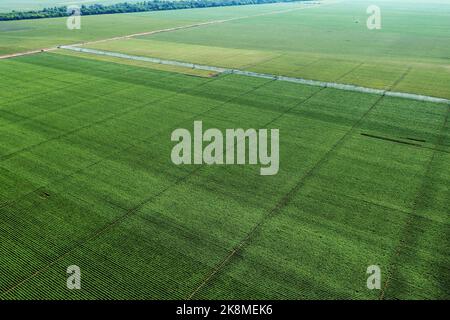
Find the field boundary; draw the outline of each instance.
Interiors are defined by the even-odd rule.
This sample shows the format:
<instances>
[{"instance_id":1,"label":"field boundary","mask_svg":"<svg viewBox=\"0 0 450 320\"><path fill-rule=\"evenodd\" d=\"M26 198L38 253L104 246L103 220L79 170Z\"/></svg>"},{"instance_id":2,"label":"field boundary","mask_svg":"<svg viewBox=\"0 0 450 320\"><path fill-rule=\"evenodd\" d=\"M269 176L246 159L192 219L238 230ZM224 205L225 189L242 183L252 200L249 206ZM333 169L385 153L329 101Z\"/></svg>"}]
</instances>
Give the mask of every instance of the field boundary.
<instances>
[{"instance_id":1,"label":"field boundary","mask_svg":"<svg viewBox=\"0 0 450 320\"><path fill-rule=\"evenodd\" d=\"M54 47L50 48L47 48L35 50L28 51L24 52L8 54L0 56L0 60L3 59L8 59L22 56L36 54L46 52L53 51L58 49L58 47Z\"/></svg>"},{"instance_id":2,"label":"field boundary","mask_svg":"<svg viewBox=\"0 0 450 320\"><path fill-rule=\"evenodd\" d=\"M197 64L187 62L131 55L115 52L105 51L93 49L83 48L75 46L61 46L58 48L84 53L108 56L113 57L160 64L169 65L221 73L231 74L282 81L295 83L312 86L327 88L331 88L340 90L364 93L407 99L412 100L450 105L450 99L421 95L411 93L401 92L372 88L333 82L326 82L315 80L300 78L283 76L271 74L260 73L242 70Z\"/></svg>"}]
</instances>

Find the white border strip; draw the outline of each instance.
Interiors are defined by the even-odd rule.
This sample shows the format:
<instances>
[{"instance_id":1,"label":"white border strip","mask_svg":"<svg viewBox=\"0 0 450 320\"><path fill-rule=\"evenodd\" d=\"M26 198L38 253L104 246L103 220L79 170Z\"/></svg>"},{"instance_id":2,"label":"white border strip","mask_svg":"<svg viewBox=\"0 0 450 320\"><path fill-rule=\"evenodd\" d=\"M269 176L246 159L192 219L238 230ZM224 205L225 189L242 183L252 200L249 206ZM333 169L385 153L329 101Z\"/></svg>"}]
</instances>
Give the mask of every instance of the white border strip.
<instances>
[{"instance_id":1,"label":"white border strip","mask_svg":"<svg viewBox=\"0 0 450 320\"><path fill-rule=\"evenodd\" d=\"M407 93L384 90L331 82L325 82L313 80L259 73L235 69L231 69L212 66L202 65L185 62L138 56L124 54L115 52L111 52L72 46L60 46L59 48L85 53L108 56L126 59L150 62L160 64L176 66L209 71L220 73L229 73L246 76L269 79L296 83L313 86L331 88L340 90L374 94L420 101L444 104L450 104L450 100L448 99L434 97Z\"/></svg>"}]
</instances>

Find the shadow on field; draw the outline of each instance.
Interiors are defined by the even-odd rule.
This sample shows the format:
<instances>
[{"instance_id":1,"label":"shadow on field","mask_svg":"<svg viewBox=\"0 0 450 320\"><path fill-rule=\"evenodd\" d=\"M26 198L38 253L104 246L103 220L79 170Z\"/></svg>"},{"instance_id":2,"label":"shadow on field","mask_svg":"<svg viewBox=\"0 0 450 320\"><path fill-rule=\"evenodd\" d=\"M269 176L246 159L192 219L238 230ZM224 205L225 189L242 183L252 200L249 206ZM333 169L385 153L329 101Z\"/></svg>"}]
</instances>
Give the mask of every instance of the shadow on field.
<instances>
[{"instance_id":1,"label":"shadow on field","mask_svg":"<svg viewBox=\"0 0 450 320\"><path fill-rule=\"evenodd\" d=\"M422 147L420 146L423 146L421 144L404 141L396 139L385 137L369 134L365 133L361 133L362 136L378 139L392 142L409 145Z\"/></svg>"},{"instance_id":2,"label":"shadow on field","mask_svg":"<svg viewBox=\"0 0 450 320\"><path fill-rule=\"evenodd\" d=\"M401 231L400 240L389 264L388 274L380 295L380 299L450 299L450 271L448 253L450 246L450 225L446 216L447 204L449 200L446 175L448 171L446 164L448 157L445 153L441 153L436 147L443 144L447 136L450 107L449 107L439 136L434 143L433 153L426 165L422 182L413 201L411 211L406 218L405 225Z\"/></svg>"}]
</instances>

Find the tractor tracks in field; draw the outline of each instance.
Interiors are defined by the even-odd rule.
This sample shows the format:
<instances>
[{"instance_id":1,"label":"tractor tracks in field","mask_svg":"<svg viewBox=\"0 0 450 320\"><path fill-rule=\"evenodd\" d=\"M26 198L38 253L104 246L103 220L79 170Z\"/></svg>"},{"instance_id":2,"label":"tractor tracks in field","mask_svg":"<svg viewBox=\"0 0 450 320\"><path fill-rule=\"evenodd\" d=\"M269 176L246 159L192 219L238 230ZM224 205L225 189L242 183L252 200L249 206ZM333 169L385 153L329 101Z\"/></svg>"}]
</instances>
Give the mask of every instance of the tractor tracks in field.
<instances>
[{"instance_id":1,"label":"tractor tracks in field","mask_svg":"<svg viewBox=\"0 0 450 320\"><path fill-rule=\"evenodd\" d=\"M364 62L360 62L362 63L359 63L355 66L341 75L337 78L336 77L335 82L339 81L343 79L354 72L366 63Z\"/></svg>"},{"instance_id":2,"label":"tractor tracks in field","mask_svg":"<svg viewBox=\"0 0 450 320\"><path fill-rule=\"evenodd\" d=\"M408 67L401 75L390 87L388 90L388 91L392 92L392 90L406 78L411 71L413 67L409 66Z\"/></svg>"},{"instance_id":3,"label":"tractor tracks in field","mask_svg":"<svg viewBox=\"0 0 450 320\"><path fill-rule=\"evenodd\" d=\"M0 292L0 300L5 295L9 293L35 277L43 273L76 250L79 247L92 240L112 226L112 224L110 223L99 229L93 234L84 239L75 242L72 248L57 257L41 268L35 271L35 272ZM43 190L51 184L56 184L68 180L74 176L82 173L88 169L95 166L135 147L132 143L129 146L123 149L115 150L106 156L81 168L41 186L9 202L0 204L0 210L14 204L23 199L31 195ZM157 103L174 97L187 91L200 88L214 80L211 79L193 88L182 88L171 95L163 97L136 107L131 111L135 111L138 108L143 108L152 103ZM206 111L196 115L191 118L192 119L206 112L210 112L210 109ZM187 119L175 125L175 126L179 126L190 119ZM152 136L163 134L163 132L161 131ZM120 217L113 221L119 220L122 221Z\"/></svg>"},{"instance_id":4,"label":"tractor tracks in field","mask_svg":"<svg viewBox=\"0 0 450 320\"><path fill-rule=\"evenodd\" d=\"M448 106L446 114L443 123L441 127L439 136L436 141L431 155L425 166L425 171L422 182L417 191L412 205L412 209L409 211L398 243L394 251L394 254L390 263L387 269L387 274L386 279L380 293L379 298L380 300L384 300L391 281L399 271L400 256L404 253L405 246L409 246L417 240L417 233L413 239L411 230L421 216L417 216L417 212L420 207L423 196L429 188L429 181L427 181L432 173L432 165L439 151L438 146L443 144L445 137L444 129L449 125L450 110L450 106Z\"/></svg>"},{"instance_id":5,"label":"tractor tracks in field","mask_svg":"<svg viewBox=\"0 0 450 320\"><path fill-rule=\"evenodd\" d=\"M143 200L112 221L106 224L84 239L76 242L72 248L60 255L32 274L1 292L0 293L0 297L9 293L44 272L79 248L94 240L106 232L110 230L134 214L145 205L152 202L164 194L172 188L182 183L205 167L200 166L185 175L181 177L172 184L150 197ZM179 127L184 123L215 110L241 97L249 94L265 86L274 81L267 81L261 84L226 100L205 111L201 112L190 118L186 119L175 125L175 127ZM88 166L91 167L124 151L134 146L130 146L113 154L107 158L104 158ZM192 90L192 88L184 88L172 96L174 96L182 93L188 90ZM201 84L196 88L201 87L214 80L212 79ZM87 167L85 167L75 173L70 176L83 172ZM45 187L41 187L27 194L29 195ZM67 175L64 179L68 179ZM162 132L157 133L162 135Z\"/></svg>"},{"instance_id":6,"label":"tractor tracks in field","mask_svg":"<svg viewBox=\"0 0 450 320\"><path fill-rule=\"evenodd\" d=\"M192 88L182 88L169 95L143 103L127 109L120 113L115 114L109 117L104 118L80 128L80 127L70 131L65 132L61 135L56 136L41 142L2 156L0 156L0 163L4 160L3 157L7 159L21 152L26 151L50 141L55 141L61 138L87 128L112 120L130 113L167 100L173 98L190 90L198 89L212 82L213 78ZM135 147L131 142L128 147L121 149L117 149L101 159L61 177L61 178L50 181L46 184L42 185L31 191L18 197L12 201L0 203L0 209L4 208L13 204L19 200L43 189L52 183L58 183L84 171L89 168L113 157L123 152L125 152ZM148 138L151 138L157 136L163 133L161 131ZM203 114L201 113L195 115L193 118ZM176 124L180 126L183 122ZM121 90L127 90L125 88Z\"/></svg>"},{"instance_id":7,"label":"tractor tracks in field","mask_svg":"<svg viewBox=\"0 0 450 320\"><path fill-rule=\"evenodd\" d=\"M280 199L271 210L267 211L246 235L236 245L223 260L219 262L187 298L189 300L193 299L197 293L209 283L232 259L235 255L247 245L257 233L262 225L263 225L271 218L276 215L287 206L298 192L305 184L317 171L323 164L327 162L333 152L339 148L343 143L361 123L372 110L384 99L384 94L377 99L349 129L313 166L310 170L308 170L288 192L282 197ZM325 88L322 88L314 93L309 97L296 106L295 106L289 110L302 106ZM275 119L272 122L277 120L285 114L285 112Z\"/></svg>"}]
</instances>

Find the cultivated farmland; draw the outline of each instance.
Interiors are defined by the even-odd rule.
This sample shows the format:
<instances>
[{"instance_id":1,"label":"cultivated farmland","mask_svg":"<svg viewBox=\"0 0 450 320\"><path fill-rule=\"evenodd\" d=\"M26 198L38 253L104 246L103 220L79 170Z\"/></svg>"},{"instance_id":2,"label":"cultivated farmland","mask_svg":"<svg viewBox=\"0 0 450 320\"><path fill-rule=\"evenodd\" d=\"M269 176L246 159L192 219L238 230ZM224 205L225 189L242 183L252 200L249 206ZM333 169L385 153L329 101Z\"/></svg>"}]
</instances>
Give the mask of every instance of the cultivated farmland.
<instances>
[{"instance_id":1,"label":"cultivated farmland","mask_svg":"<svg viewBox=\"0 0 450 320\"><path fill-rule=\"evenodd\" d=\"M433 103L228 74L211 74L201 71L70 52L60 49L51 52L0 60L0 299L450 299L450 284L450 210L450 105ZM207 26L85 45L99 49L331 81L354 83L371 87L449 98L448 43L438 42L449 36L433 28L409 31L424 45L415 51L402 47L401 28L373 37L385 47L363 49L352 43L353 52L328 41L327 32L363 44L363 31L336 28L345 25L345 17L357 15L360 2L346 1L325 6L237 20ZM178 128L192 129L195 120L202 120L205 128L272 128L280 130L280 170L276 176L260 176L258 165L176 166L171 161L171 132ZM118 22L127 21L125 28L101 29L104 22L112 16L89 17L82 35L58 37L58 19L18 22L17 26L33 25L56 30L52 35L40 38L24 30L10 37L0 34L1 48L5 54L33 49L40 44L52 46L148 31L196 22L238 17L289 8L298 4L206 9L113 16ZM381 290L368 290L366 268L371 265L379 265L383 273ZM66 268L74 264L82 269L82 290L68 290ZM300 35L305 40L322 39L314 48L288 39ZM399 12L388 16L386 30L396 16L406 29L408 20ZM417 17L421 2L414 2L408 17ZM434 52L425 51L426 41L434 41ZM386 50L392 50L392 61L384 64ZM395 2L387 8L401 8L402 2ZM99 32L90 30L90 23L100 26ZM0 22L0 29L15 24ZM337 9L336 21L328 18ZM445 6L441 1L428 8ZM429 71L429 81L420 76ZM23 36L24 48L17 42ZM375 49L376 60L370 59Z\"/></svg>"},{"instance_id":2,"label":"cultivated farmland","mask_svg":"<svg viewBox=\"0 0 450 320\"><path fill-rule=\"evenodd\" d=\"M158 12L147 12L130 14L90 16L83 17L81 30L67 30L66 25L66 18L60 18L0 22L0 55L51 47L56 47L57 45L70 44L98 40L144 32L189 25L202 22L220 20L290 9L304 5L296 3L281 3L274 5L266 5L214 8L177 10Z\"/></svg>"},{"instance_id":3,"label":"cultivated farmland","mask_svg":"<svg viewBox=\"0 0 450 320\"><path fill-rule=\"evenodd\" d=\"M229 67L242 68L252 71L326 81L332 81L398 91L411 92L440 97L450 98L450 71L448 67L450 56L450 3L446 2L394 1L380 1L383 8L383 28L377 32L367 31L365 10L373 2L363 1L347 1L345 2L331 3L314 8L301 8L282 14L251 17L208 26L123 40L87 45L92 48L156 57L169 57L178 60Z\"/></svg>"}]
</instances>

